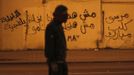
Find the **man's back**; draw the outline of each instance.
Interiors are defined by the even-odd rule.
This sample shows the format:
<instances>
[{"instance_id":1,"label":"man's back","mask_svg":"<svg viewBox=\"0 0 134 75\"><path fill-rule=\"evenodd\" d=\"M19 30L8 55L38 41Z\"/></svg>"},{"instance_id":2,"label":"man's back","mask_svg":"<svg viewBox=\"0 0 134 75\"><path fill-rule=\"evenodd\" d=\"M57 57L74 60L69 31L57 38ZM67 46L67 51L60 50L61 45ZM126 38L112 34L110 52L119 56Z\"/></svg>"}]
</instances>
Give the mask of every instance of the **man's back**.
<instances>
[{"instance_id":1,"label":"man's back","mask_svg":"<svg viewBox=\"0 0 134 75\"><path fill-rule=\"evenodd\" d=\"M64 33L63 28L60 23L57 22L57 21L53 21L49 24L48 25L46 29L46 37L45 52L46 56L50 62L51 61L64 60L65 60L66 54L66 41Z\"/></svg>"}]
</instances>

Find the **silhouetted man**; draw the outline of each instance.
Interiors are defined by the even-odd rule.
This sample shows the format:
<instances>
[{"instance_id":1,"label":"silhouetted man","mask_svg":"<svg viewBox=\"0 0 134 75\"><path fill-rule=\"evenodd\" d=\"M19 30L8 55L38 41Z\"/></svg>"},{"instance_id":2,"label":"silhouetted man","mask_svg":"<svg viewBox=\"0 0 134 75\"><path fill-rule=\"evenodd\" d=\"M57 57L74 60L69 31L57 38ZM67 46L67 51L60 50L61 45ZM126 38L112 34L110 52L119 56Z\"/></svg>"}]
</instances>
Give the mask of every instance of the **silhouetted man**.
<instances>
[{"instance_id":1,"label":"silhouetted man","mask_svg":"<svg viewBox=\"0 0 134 75\"><path fill-rule=\"evenodd\" d=\"M66 60L66 49L67 51L66 45L66 41L62 25L63 22L64 24L67 20L68 16L67 9L68 8L63 5L60 5L58 6L57 6L53 14L53 18L54 17L52 21L47 25L46 29L45 44L45 56L46 56L49 69L49 75L68 75L68 70Z\"/></svg>"}]
</instances>

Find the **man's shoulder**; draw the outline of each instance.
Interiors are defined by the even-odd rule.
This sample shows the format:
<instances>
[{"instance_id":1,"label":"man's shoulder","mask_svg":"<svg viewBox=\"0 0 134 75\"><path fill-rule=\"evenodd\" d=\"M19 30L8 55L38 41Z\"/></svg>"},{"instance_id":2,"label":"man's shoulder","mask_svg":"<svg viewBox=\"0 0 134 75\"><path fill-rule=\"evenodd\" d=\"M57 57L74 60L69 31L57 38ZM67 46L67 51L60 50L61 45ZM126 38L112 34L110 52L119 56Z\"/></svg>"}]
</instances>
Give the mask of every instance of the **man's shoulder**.
<instances>
[{"instance_id":1,"label":"man's shoulder","mask_svg":"<svg viewBox=\"0 0 134 75\"><path fill-rule=\"evenodd\" d=\"M55 23L52 22L48 24L46 28L47 31L53 32L57 32L57 28L55 24Z\"/></svg>"},{"instance_id":2,"label":"man's shoulder","mask_svg":"<svg viewBox=\"0 0 134 75\"><path fill-rule=\"evenodd\" d=\"M53 23L49 23L46 28L47 29L53 29L54 28L54 24Z\"/></svg>"}]
</instances>

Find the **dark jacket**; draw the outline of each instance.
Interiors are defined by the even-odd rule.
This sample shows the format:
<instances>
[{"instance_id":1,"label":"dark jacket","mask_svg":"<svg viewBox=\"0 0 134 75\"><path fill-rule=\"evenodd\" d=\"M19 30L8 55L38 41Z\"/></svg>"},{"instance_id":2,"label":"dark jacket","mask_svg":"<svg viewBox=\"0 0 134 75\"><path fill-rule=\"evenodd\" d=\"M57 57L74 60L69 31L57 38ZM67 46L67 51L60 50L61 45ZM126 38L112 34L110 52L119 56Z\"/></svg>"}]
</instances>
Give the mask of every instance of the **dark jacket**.
<instances>
[{"instance_id":1,"label":"dark jacket","mask_svg":"<svg viewBox=\"0 0 134 75\"><path fill-rule=\"evenodd\" d=\"M67 51L66 45L66 41L62 25L56 21L53 21L49 23L46 28L45 39L45 55L47 59L48 62L63 61L65 61L66 55L66 49Z\"/></svg>"}]
</instances>

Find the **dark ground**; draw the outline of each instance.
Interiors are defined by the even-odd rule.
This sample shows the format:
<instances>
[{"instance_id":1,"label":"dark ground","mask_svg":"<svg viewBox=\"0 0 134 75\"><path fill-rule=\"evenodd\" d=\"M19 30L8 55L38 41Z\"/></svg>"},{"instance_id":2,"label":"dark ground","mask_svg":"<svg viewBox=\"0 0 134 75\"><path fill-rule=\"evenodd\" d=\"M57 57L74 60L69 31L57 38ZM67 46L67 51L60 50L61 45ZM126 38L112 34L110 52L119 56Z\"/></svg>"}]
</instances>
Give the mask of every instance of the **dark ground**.
<instances>
[{"instance_id":1,"label":"dark ground","mask_svg":"<svg viewBox=\"0 0 134 75\"><path fill-rule=\"evenodd\" d=\"M68 51L68 55L67 59L69 68L69 75L134 75L134 50L101 50L97 51L91 50L79 50L77 51ZM33 51L1 51L0 54L0 75L47 75L48 68L46 63L45 62L46 59L44 58L43 51L41 50L37 50Z\"/></svg>"},{"instance_id":2,"label":"dark ground","mask_svg":"<svg viewBox=\"0 0 134 75\"><path fill-rule=\"evenodd\" d=\"M103 63L105 62L95 63L96 62L92 63L68 63L69 69L69 75L134 75L134 62L109 62L105 63L107 62ZM44 63L32 63L26 64L28 63L21 63L17 64L13 63L15 64L0 64L0 75L46 75L48 74L47 70L48 72L47 65Z\"/></svg>"}]
</instances>

